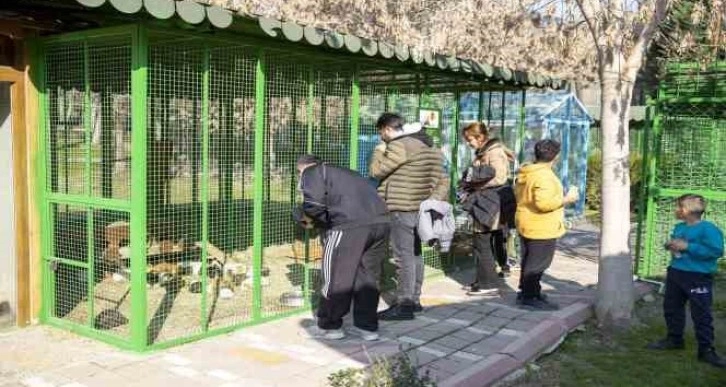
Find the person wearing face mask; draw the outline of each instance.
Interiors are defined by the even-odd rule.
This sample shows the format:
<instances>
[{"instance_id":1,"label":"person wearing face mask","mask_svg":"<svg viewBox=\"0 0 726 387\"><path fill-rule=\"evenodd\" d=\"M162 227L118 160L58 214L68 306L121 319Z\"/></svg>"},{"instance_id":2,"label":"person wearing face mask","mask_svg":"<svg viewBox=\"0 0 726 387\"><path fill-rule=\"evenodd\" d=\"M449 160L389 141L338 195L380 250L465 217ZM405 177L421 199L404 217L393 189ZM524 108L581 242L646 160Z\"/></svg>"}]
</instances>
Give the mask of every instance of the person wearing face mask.
<instances>
[{"instance_id":1,"label":"person wearing face mask","mask_svg":"<svg viewBox=\"0 0 726 387\"><path fill-rule=\"evenodd\" d=\"M343 319L353 303L353 327L348 331L368 341L377 340L378 321L377 312L380 293L378 285L382 263L385 258L389 232L389 218L385 203L381 199L372 185L355 171L323 163L314 155L306 155L299 158L297 165L299 176L299 189L303 195L302 205L292 215L303 228L320 228L324 253L322 265L322 285L317 311L317 329L308 333L317 338L336 340L344 338L346 333L342 330Z\"/></svg>"},{"instance_id":2,"label":"person wearing face mask","mask_svg":"<svg viewBox=\"0 0 726 387\"><path fill-rule=\"evenodd\" d=\"M392 113L384 113L379 118L376 125L382 141L374 151L369 170L370 176L379 181L378 192L385 202L391 214L391 242L394 261L397 267L397 286L396 299L389 309L378 314L381 320L409 320L415 318L414 313L422 310L420 299L424 273L421 242L417 230L421 203L429 199L443 201L448 201L449 180L444 167L444 157L441 151L435 147L432 139L423 131L421 123L405 124L402 116Z\"/></svg>"}]
</instances>

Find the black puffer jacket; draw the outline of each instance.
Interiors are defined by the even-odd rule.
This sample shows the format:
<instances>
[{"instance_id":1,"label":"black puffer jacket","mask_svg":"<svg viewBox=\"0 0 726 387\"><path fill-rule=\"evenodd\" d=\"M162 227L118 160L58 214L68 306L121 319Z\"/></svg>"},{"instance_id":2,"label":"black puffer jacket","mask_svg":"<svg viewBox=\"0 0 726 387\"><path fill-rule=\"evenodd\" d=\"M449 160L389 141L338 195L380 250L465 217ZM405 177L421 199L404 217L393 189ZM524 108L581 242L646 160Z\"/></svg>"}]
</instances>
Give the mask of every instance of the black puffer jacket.
<instances>
[{"instance_id":1,"label":"black puffer jacket","mask_svg":"<svg viewBox=\"0 0 726 387\"><path fill-rule=\"evenodd\" d=\"M472 167L464 176L459 188L464 191L462 198L462 209L468 212L484 231L490 231L513 225L516 208L516 201L512 187L508 184L496 186L486 186L496 175L495 169L487 165Z\"/></svg>"},{"instance_id":2,"label":"black puffer jacket","mask_svg":"<svg viewBox=\"0 0 726 387\"><path fill-rule=\"evenodd\" d=\"M300 181L300 187L304 198L301 211L311 218L319 228L328 229L348 229L368 225L388 222L386 203L381 199L373 185L368 180L351 170L322 163L308 168L303 171ZM296 216L300 222L299 211Z\"/></svg>"}]
</instances>

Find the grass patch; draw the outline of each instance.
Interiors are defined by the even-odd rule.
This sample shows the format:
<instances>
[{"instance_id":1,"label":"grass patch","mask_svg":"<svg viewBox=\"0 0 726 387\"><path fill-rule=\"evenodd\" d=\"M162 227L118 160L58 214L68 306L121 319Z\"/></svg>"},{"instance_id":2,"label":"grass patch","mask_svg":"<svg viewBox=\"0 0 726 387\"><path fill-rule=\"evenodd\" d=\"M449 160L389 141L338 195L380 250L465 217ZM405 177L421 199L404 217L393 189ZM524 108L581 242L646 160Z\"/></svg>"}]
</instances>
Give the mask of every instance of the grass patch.
<instances>
[{"instance_id":1,"label":"grass patch","mask_svg":"<svg viewBox=\"0 0 726 387\"><path fill-rule=\"evenodd\" d=\"M586 326L585 332L572 333L556 352L539 360L539 370L528 372L523 378L505 385L509 387L560 386L660 386L726 386L726 371L698 362L696 358L697 346L690 318L686 329L686 349L682 351L664 352L656 352L645 349L647 343L660 339L665 335L666 330L662 314L662 296L657 296L655 303L637 302L635 314L639 322L637 326L627 332L618 334L608 334L598 329L592 324ZM715 282L714 322L717 348L721 355L726 355L726 270L722 261L721 270Z\"/></svg>"}]
</instances>

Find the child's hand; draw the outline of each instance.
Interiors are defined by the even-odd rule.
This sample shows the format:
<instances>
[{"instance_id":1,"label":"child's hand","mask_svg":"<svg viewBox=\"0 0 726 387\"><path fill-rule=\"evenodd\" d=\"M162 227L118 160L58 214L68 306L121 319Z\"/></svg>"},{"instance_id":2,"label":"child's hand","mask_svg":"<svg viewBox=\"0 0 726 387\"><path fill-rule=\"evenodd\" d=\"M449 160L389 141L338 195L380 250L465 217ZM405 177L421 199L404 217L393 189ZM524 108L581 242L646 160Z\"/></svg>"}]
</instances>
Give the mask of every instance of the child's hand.
<instances>
[{"instance_id":1,"label":"child's hand","mask_svg":"<svg viewBox=\"0 0 726 387\"><path fill-rule=\"evenodd\" d=\"M681 239L675 239L671 241L670 240L669 245L671 250L675 252L679 252L687 250L688 246L688 244L685 240Z\"/></svg>"},{"instance_id":2,"label":"child's hand","mask_svg":"<svg viewBox=\"0 0 726 387\"><path fill-rule=\"evenodd\" d=\"M579 193L579 190L576 186L572 186L568 191L563 200L565 205L566 205L578 202L580 197Z\"/></svg>"}]
</instances>

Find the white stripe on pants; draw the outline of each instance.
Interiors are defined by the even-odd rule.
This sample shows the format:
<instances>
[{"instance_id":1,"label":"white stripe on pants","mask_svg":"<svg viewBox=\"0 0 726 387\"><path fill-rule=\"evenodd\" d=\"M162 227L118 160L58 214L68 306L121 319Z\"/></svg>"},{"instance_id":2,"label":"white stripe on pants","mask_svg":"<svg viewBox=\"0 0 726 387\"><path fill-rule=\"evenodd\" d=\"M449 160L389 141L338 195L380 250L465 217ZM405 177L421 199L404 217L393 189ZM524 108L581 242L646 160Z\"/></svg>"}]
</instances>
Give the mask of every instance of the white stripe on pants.
<instances>
[{"instance_id":1,"label":"white stripe on pants","mask_svg":"<svg viewBox=\"0 0 726 387\"><path fill-rule=\"evenodd\" d=\"M339 244L343 233L342 231L329 231L328 237L326 238L324 255L322 265L323 278L324 284L321 291L323 297L327 298L330 286L332 273L332 261L335 251Z\"/></svg>"}]
</instances>

